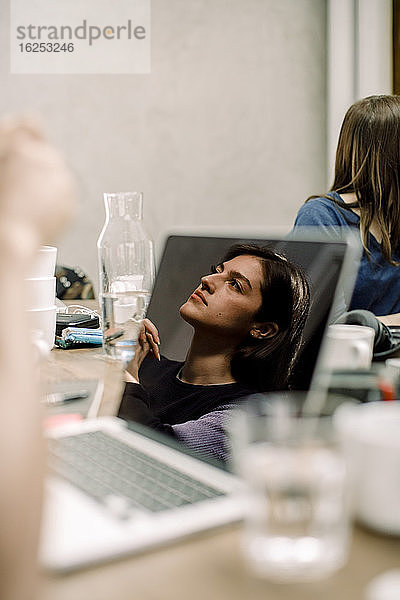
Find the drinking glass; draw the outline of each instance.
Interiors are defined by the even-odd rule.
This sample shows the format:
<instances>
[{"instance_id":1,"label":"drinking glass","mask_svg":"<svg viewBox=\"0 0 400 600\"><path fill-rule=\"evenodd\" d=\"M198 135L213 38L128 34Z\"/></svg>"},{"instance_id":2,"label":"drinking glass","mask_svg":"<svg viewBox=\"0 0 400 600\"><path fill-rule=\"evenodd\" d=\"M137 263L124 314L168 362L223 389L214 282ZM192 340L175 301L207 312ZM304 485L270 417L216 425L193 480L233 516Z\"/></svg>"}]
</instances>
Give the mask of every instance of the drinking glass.
<instances>
[{"instance_id":1,"label":"drinking glass","mask_svg":"<svg viewBox=\"0 0 400 600\"><path fill-rule=\"evenodd\" d=\"M232 421L233 446L235 468L244 481L244 500L246 504L246 512L242 544L244 557L251 571L257 575L277 581L297 581L318 579L327 576L345 564L348 556L350 525L346 461L335 438L330 416L311 416L303 412L305 396L297 393L254 395L237 412Z\"/></svg>"}]
</instances>

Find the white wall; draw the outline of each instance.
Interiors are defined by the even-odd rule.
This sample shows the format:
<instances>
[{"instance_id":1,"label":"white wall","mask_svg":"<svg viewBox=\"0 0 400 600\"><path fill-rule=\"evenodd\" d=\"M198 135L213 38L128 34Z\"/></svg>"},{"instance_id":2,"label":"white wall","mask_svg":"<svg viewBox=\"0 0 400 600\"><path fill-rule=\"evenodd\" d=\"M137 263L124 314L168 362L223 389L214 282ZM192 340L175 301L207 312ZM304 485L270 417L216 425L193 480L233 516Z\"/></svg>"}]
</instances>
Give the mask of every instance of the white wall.
<instances>
[{"instance_id":1,"label":"white wall","mask_svg":"<svg viewBox=\"0 0 400 600\"><path fill-rule=\"evenodd\" d=\"M104 219L102 191L139 190L144 192L146 224L159 249L164 233L176 226L239 225L268 229L271 225L291 225L297 209L308 195L325 190L326 138L325 45L326 0L152 0L152 73L148 75L10 75L8 45L8 1L0 0L0 112L34 108L43 115L49 135L61 147L78 178L81 207L79 219L58 243L60 261L69 265L79 265L97 280L96 240Z\"/></svg>"},{"instance_id":2,"label":"white wall","mask_svg":"<svg viewBox=\"0 0 400 600\"><path fill-rule=\"evenodd\" d=\"M328 182L333 182L334 166L337 142L343 118L347 110L355 101L370 95L393 93L392 70L392 0L328 0L327 71L327 163Z\"/></svg>"}]
</instances>

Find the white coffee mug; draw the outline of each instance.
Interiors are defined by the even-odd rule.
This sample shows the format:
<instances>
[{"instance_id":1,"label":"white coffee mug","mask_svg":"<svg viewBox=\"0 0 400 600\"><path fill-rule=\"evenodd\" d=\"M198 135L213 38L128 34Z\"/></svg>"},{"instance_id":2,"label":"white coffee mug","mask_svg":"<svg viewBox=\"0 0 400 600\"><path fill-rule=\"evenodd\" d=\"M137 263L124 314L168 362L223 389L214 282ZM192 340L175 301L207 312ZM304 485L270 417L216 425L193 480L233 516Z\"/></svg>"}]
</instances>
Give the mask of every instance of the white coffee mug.
<instances>
[{"instance_id":1,"label":"white coffee mug","mask_svg":"<svg viewBox=\"0 0 400 600\"><path fill-rule=\"evenodd\" d=\"M30 278L53 277L55 273L56 260L57 256L57 248L52 246L41 246L37 252L37 254L33 264L32 265L28 275Z\"/></svg>"},{"instance_id":2,"label":"white coffee mug","mask_svg":"<svg viewBox=\"0 0 400 600\"><path fill-rule=\"evenodd\" d=\"M48 308L54 306L55 302L56 277L39 277L37 278L28 278L24 280L25 290L25 305L26 309L33 309Z\"/></svg>"},{"instance_id":3,"label":"white coffee mug","mask_svg":"<svg viewBox=\"0 0 400 600\"><path fill-rule=\"evenodd\" d=\"M350 465L353 497L353 505L355 514L361 522L378 531L394 535L400 535L400 401L386 402L381 401L355 405L344 404L336 410L333 419L334 425L343 443Z\"/></svg>"},{"instance_id":4,"label":"white coffee mug","mask_svg":"<svg viewBox=\"0 0 400 600\"><path fill-rule=\"evenodd\" d=\"M26 311L28 318L28 322L31 334L31 338L34 344L37 346L40 353L43 354L46 348L48 353L52 349L55 340L56 320L56 306L50 306L52 307L37 309L30 309Z\"/></svg>"},{"instance_id":5,"label":"white coffee mug","mask_svg":"<svg viewBox=\"0 0 400 600\"><path fill-rule=\"evenodd\" d=\"M323 368L334 370L348 370L369 369L372 361L375 332L372 328L364 326L345 324L335 324L329 326L322 351L322 362Z\"/></svg>"}]
</instances>

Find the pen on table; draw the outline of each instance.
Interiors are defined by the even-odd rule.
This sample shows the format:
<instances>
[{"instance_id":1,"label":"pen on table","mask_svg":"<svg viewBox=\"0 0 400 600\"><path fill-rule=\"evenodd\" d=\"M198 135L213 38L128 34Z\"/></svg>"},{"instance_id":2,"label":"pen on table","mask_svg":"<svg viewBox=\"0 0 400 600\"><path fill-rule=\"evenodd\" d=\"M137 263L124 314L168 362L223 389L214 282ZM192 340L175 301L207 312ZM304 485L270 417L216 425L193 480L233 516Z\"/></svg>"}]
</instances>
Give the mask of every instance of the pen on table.
<instances>
[{"instance_id":1,"label":"pen on table","mask_svg":"<svg viewBox=\"0 0 400 600\"><path fill-rule=\"evenodd\" d=\"M89 396L88 390L80 390L73 392L60 392L48 393L45 397L42 402L46 405L54 405L63 404L71 401L84 399Z\"/></svg>"},{"instance_id":2,"label":"pen on table","mask_svg":"<svg viewBox=\"0 0 400 600\"><path fill-rule=\"evenodd\" d=\"M117 338L123 335L124 334L124 330L122 329L115 330L111 329L112 330L108 330L107 335L104 335L105 341L107 341L107 342Z\"/></svg>"}]
</instances>

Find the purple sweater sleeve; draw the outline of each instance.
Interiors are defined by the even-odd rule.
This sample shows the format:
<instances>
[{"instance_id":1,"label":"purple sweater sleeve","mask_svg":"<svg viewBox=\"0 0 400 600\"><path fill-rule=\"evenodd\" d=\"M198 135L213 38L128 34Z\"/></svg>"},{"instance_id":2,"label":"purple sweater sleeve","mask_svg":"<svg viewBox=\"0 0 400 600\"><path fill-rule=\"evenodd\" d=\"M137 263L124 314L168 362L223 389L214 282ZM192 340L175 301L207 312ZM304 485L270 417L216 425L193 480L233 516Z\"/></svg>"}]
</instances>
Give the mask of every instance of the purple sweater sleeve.
<instances>
[{"instance_id":1,"label":"purple sweater sleeve","mask_svg":"<svg viewBox=\"0 0 400 600\"><path fill-rule=\"evenodd\" d=\"M174 437L199 453L220 460L226 460L229 454L228 441L224 426L225 420L229 413L230 406L222 406L217 410L212 411L196 419L173 425L162 423L160 419L153 415L150 405L150 399L144 387L139 384L127 383L123 395L119 412L119 416L125 419L134 421Z\"/></svg>"},{"instance_id":2,"label":"purple sweater sleeve","mask_svg":"<svg viewBox=\"0 0 400 600\"><path fill-rule=\"evenodd\" d=\"M210 412L196 420L189 421L172 426L175 436L181 441L194 450L199 453L219 460L226 461L230 455L229 440L225 427L225 424L232 407L227 407Z\"/></svg>"}]
</instances>

